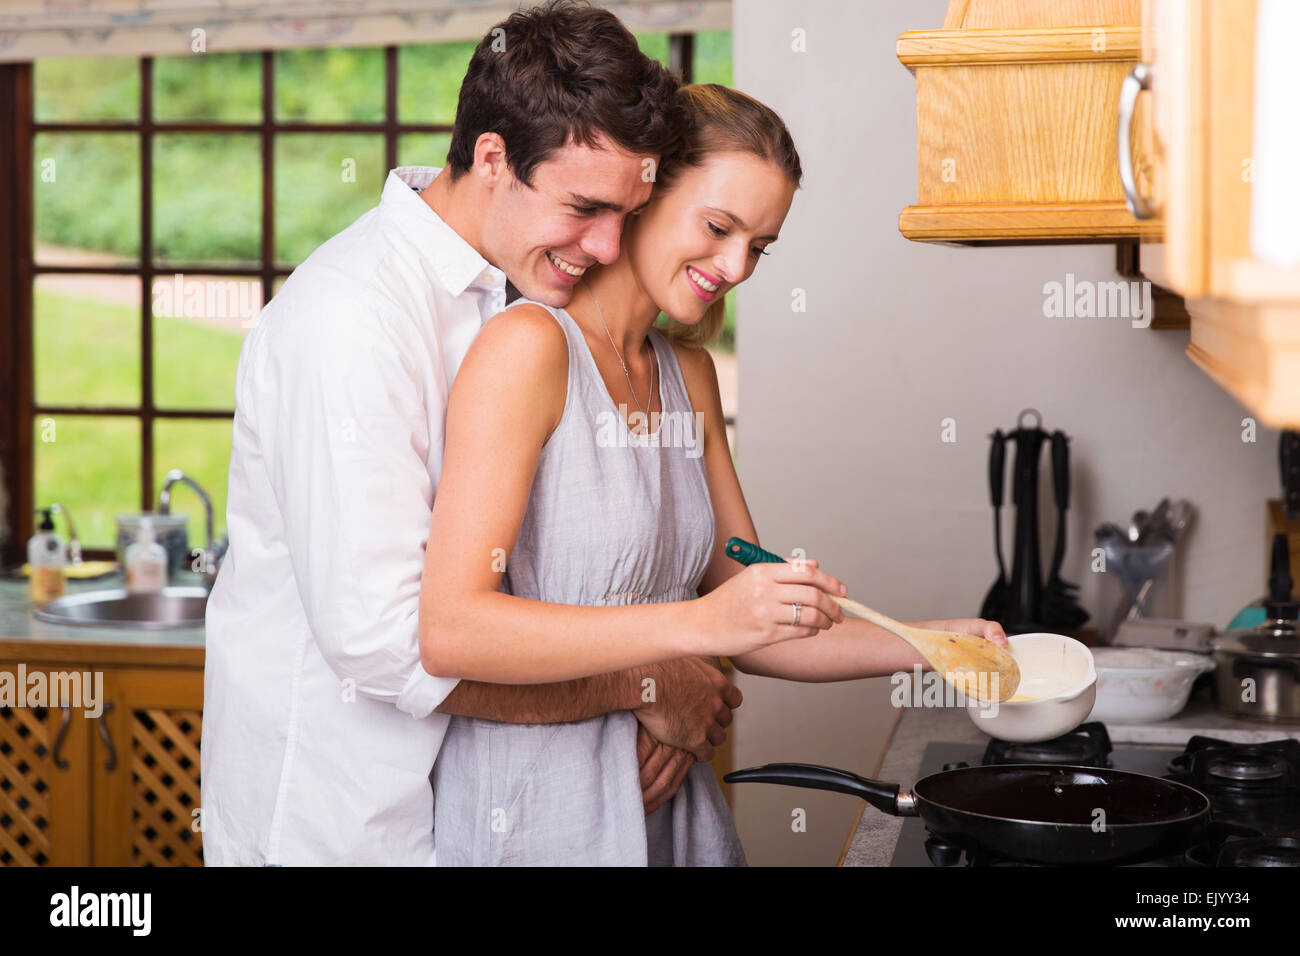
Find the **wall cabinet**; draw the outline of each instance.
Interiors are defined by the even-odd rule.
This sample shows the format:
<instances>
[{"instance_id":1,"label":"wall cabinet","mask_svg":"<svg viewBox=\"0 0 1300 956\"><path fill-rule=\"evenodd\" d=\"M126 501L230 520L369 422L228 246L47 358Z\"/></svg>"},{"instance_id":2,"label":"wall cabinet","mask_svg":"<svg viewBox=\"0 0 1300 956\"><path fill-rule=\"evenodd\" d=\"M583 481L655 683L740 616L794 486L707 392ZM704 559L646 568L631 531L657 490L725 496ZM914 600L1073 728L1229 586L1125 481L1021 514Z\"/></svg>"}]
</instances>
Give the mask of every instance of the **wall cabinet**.
<instances>
[{"instance_id":1,"label":"wall cabinet","mask_svg":"<svg viewBox=\"0 0 1300 956\"><path fill-rule=\"evenodd\" d=\"M1164 225L1160 244L1143 253L1143 272L1184 297L1192 323L1188 356L1263 423L1278 428L1300 426L1300 195L1294 171L1300 163L1294 104L1300 73L1295 65L1294 39L1300 29L1300 11L1295 4L1270 0L1145 0L1144 57L1148 59L1156 173L1152 201Z\"/></svg>"},{"instance_id":2,"label":"wall cabinet","mask_svg":"<svg viewBox=\"0 0 1300 956\"><path fill-rule=\"evenodd\" d=\"M1140 0L1079 0L1033 3L1004 0L951 0L942 29L904 32L897 44L897 56L915 76L917 101L918 200L899 215L899 229L910 239L969 243L1066 241L1087 242L1159 237L1160 223L1135 217L1125 204L1117 162L1117 107L1122 84L1141 57ZM1134 152L1142 186L1149 168L1146 104L1139 104Z\"/></svg>"},{"instance_id":3,"label":"wall cabinet","mask_svg":"<svg viewBox=\"0 0 1300 956\"><path fill-rule=\"evenodd\" d=\"M1001 0L952 0L942 30L905 32L898 41L898 56L916 75L918 120L918 202L900 214L900 228L908 238L978 244L1138 240L1144 277L1184 298L1190 330L1188 356L1262 423L1279 428L1300 428L1300 177L1300 126L1294 117L1300 72L1293 41L1300 33L1300 5L1290 0L1054 0L1029 5Z\"/></svg>"}]
</instances>

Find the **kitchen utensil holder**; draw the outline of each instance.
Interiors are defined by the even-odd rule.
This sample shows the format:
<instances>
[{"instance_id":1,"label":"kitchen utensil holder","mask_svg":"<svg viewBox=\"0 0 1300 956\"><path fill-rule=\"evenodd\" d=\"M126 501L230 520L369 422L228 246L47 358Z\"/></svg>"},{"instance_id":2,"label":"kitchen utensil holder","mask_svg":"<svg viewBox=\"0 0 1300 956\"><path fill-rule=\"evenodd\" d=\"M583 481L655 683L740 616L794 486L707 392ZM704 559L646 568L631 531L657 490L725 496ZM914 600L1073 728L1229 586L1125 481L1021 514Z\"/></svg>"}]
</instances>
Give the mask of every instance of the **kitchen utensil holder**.
<instances>
[{"instance_id":1,"label":"kitchen utensil holder","mask_svg":"<svg viewBox=\"0 0 1300 956\"><path fill-rule=\"evenodd\" d=\"M1105 569L1100 589L1097 623L1100 643L1110 644L1123 620L1150 618L1178 618L1174 543L1164 541L1148 544L1108 542L1099 545L1105 557Z\"/></svg>"}]
</instances>

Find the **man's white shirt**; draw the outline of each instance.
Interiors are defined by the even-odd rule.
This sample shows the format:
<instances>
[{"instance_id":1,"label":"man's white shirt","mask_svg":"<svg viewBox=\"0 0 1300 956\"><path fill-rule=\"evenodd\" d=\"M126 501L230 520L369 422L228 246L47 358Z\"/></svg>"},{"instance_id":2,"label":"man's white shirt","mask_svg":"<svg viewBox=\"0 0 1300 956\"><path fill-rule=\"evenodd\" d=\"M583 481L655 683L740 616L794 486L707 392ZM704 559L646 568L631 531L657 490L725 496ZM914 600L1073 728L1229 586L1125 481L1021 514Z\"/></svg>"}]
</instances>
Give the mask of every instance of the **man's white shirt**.
<instances>
[{"instance_id":1,"label":"man's white shirt","mask_svg":"<svg viewBox=\"0 0 1300 956\"><path fill-rule=\"evenodd\" d=\"M230 545L208 602L201 766L203 851L207 865L352 864L431 865L435 860L430 773L450 718L434 712L458 681L429 675L420 663L417 628L420 581L433 501L441 473L447 399L455 373L484 320L505 306L505 279L416 195L440 172L432 167L403 167L390 171L379 204L315 251L292 275L259 316L240 351L227 506Z\"/></svg>"}]
</instances>

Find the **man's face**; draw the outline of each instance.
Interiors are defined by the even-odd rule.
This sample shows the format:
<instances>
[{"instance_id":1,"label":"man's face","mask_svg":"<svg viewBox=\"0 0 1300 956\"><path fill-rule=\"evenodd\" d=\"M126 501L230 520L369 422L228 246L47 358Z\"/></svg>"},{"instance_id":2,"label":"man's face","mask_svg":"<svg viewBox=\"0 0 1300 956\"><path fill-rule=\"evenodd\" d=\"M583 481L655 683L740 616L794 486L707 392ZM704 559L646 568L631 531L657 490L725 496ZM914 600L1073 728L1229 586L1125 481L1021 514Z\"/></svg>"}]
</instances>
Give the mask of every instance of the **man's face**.
<instances>
[{"instance_id":1,"label":"man's face","mask_svg":"<svg viewBox=\"0 0 1300 956\"><path fill-rule=\"evenodd\" d=\"M648 203L653 185L649 173L658 158L630 153L602 137L597 148L566 144L533 170L531 187L519 182L507 168L493 188L484 226L483 237L485 256L502 270L522 295L551 306L566 307L585 269L598 263L607 264L618 259L620 237L626 215Z\"/></svg>"}]
</instances>

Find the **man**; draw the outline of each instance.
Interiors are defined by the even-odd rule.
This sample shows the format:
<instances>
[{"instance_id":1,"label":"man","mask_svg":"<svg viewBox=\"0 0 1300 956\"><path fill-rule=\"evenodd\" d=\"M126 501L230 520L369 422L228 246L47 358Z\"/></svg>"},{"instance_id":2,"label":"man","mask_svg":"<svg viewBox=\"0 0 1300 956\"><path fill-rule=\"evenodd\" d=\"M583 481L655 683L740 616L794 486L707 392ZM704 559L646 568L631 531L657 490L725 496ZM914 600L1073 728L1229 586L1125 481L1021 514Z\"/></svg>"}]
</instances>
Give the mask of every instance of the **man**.
<instances>
[{"instance_id":1,"label":"man","mask_svg":"<svg viewBox=\"0 0 1300 956\"><path fill-rule=\"evenodd\" d=\"M554 685L496 686L430 676L421 666L417 635L420 576L434 495L441 472L445 405L455 372L484 320L505 306L507 276L524 296L565 306L582 268L617 259L623 218L648 200L658 157L680 137L684 120L672 76L639 52L634 39L611 13L565 0L508 17L479 44L464 79L446 170L410 166L390 172L380 204L318 249L293 274L250 331L239 360L228 504L231 545L209 599L202 758L202 823L208 864L434 864L430 775L450 714L524 723L578 720L621 709L633 709L648 730L639 743L647 810L669 799L694 759L710 759L740 701L738 691L709 663L693 659ZM656 680L658 703L641 701L642 679Z\"/></svg>"}]
</instances>

